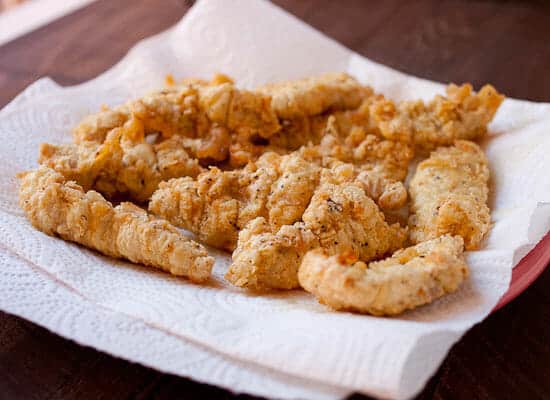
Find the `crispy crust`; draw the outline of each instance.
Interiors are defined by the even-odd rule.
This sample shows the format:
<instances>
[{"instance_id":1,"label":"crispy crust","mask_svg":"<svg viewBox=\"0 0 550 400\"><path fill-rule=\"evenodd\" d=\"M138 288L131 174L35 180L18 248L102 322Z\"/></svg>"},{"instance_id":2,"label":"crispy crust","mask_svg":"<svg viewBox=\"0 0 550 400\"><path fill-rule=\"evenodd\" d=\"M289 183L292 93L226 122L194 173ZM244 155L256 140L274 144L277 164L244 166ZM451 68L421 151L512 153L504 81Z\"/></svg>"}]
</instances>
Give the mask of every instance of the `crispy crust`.
<instances>
[{"instance_id":1,"label":"crispy crust","mask_svg":"<svg viewBox=\"0 0 550 400\"><path fill-rule=\"evenodd\" d=\"M341 182L337 172L325 170L322 176L320 185L315 192L302 218L304 225L318 237L321 247L337 252L347 251L351 252L361 259L368 260L378 258L401 247L406 237L406 231L397 224L391 226L386 223L384 215L373 201L365 192L361 185L353 181L347 181Z\"/></svg>"},{"instance_id":2,"label":"crispy crust","mask_svg":"<svg viewBox=\"0 0 550 400\"><path fill-rule=\"evenodd\" d=\"M444 236L398 251L392 256L381 261L372 262L367 265L352 255L344 254L330 256L321 249L314 250L306 254L300 267L298 275L300 285L307 291L315 295L320 302L336 310L345 310L376 315L395 315L431 302L444 295L455 291L468 276L469 271L463 257L463 243L461 237Z\"/></svg>"},{"instance_id":3,"label":"crispy crust","mask_svg":"<svg viewBox=\"0 0 550 400\"><path fill-rule=\"evenodd\" d=\"M318 240L314 233L308 229L301 222L293 225L285 225L274 233L265 218L260 217L251 221L239 234L238 245L232 256L232 263L225 277L228 281L237 286L255 290L278 289L293 289L299 287L297 273L303 256L308 250L318 247Z\"/></svg>"},{"instance_id":4,"label":"crispy crust","mask_svg":"<svg viewBox=\"0 0 550 400\"><path fill-rule=\"evenodd\" d=\"M315 147L281 156L275 153L266 153L255 162L251 162L243 170L223 171L214 167L194 179L187 177L162 182L152 196L148 207L151 212L197 234L200 239L213 246L229 250L235 249L239 231L245 227L248 222L257 217L264 217L275 230L284 225L291 225L300 220L321 180L322 170L337 183L352 182L387 210L401 207L407 201L407 192L402 183L386 178L375 170L363 171L351 164L343 163L328 157L324 157Z\"/></svg>"},{"instance_id":5,"label":"crispy crust","mask_svg":"<svg viewBox=\"0 0 550 400\"><path fill-rule=\"evenodd\" d=\"M419 164L415 174L410 183L409 191L411 198L409 225L411 242L418 243L445 234L458 235L462 236L467 250L477 249L490 228L490 211L487 205L489 172L488 161L482 150L474 142L464 141L457 141L454 146L439 148L431 154L429 158Z\"/></svg>"},{"instance_id":6,"label":"crispy crust","mask_svg":"<svg viewBox=\"0 0 550 400\"><path fill-rule=\"evenodd\" d=\"M272 99L271 105L279 118L288 119L317 115L330 110L352 109L358 107L366 91L371 92L370 88L363 87L352 77L343 73L333 73L299 80L274 83L258 88L258 92L268 94Z\"/></svg>"},{"instance_id":7,"label":"crispy crust","mask_svg":"<svg viewBox=\"0 0 550 400\"><path fill-rule=\"evenodd\" d=\"M181 85L173 86L147 95L139 99L131 101L112 110L105 107L98 113L87 117L73 130L74 143L80 143L88 141L103 142L110 130L119 127L132 117L142 121L146 134L159 132L164 139L177 134L189 137L207 137L212 127L221 126L233 131L239 136L248 137L256 134L262 137L269 137L280 129L278 120L270 105L271 101L270 97L264 94L236 89L230 81L216 80L211 83L194 80Z\"/></svg>"},{"instance_id":8,"label":"crispy crust","mask_svg":"<svg viewBox=\"0 0 550 400\"><path fill-rule=\"evenodd\" d=\"M250 163L242 170L222 171L217 168L212 168L195 179L189 178L180 178L161 183L158 190L154 193L149 204L149 211L197 234L200 239L211 245L231 251L235 248L239 230L243 229L249 221L260 216L265 217L273 228L299 221L311 198L319 179L320 167L312 163L308 163L296 154L281 156L274 153L265 153L256 163Z\"/></svg>"},{"instance_id":9,"label":"crispy crust","mask_svg":"<svg viewBox=\"0 0 550 400\"><path fill-rule=\"evenodd\" d=\"M160 133L161 140L177 135L193 139L188 149L192 156L209 163L214 162L226 162L233 168L243 166L267 151L289 152L304 144L304 130L281 129L281 124L294 126L295 122L284 119L303 120L309 127L310 119L318 118L317 138L321 132L325 118L317 115L325 111L357 108L363 98L372 95L372 89L362 86L354 79L344 74L328 74L323 76L271 85L252 91L237 89L229 78L219 76L210 82L195 79L191 79L179 85L172 84L166 89L155 92L112 109L105 107L98 113L85 118L73 131L74 142L78 144L89 142L103 143L110 131L120 127L130 119L138 119L143 126L145 134ZM296 148L292 146L293 142L300 143Z\"/></svg>"},{"instance_id":10,"label":"crispy crust","mask_svg":"<svg viewBox=\"0 0 550 400\"><path fill-rule=\"evenodd\" d=\"M187 238L166 221L151 217L142 209L131 203L123 203L114 207L95 191L84 192L83 188L71 181L67 182L62 175L47 167L40 167L39 169L25 174L22 178L19 195L21 206L33 226L49 235L58 235L64 239L78 243L107 255L155 267L175 275L186 277L195 282L203 282L209 278L214 261L201 245Z\"/></svg>"},{"instance_id":11,"label":"crispy crust","mask_svg":"<svg viewBox=\"0 0 550 400\"><path fill-rule=\"evenodd\" d=\"M197 160L190 157L184 138L176 136L156 144L152 144L146 141L143 125L140 120L131 118L121 127L112 129L102 143L87 141L80 144L53 145L44 143L40 149L39 163L55 170L70 180L74 180L86 190L96 189L108 198L116 198L122 196L128 196L132 199L142 203L148 199L161 181L180 176L196 176L205 169L199 165Z\"/></svg>"},{"instance_id":12,"label":"crispy crust","mask_svg":"<svg viewBox=\"0 0 550 400\"><path fill-rule=\"evenodd\" d=\"M414 156L414 149L408 144L384 139L374 134L368 134L361 127L353 130L351 134L345 137L329 132L324 134L319 144L304 146L299 150L305 158L317 159L319 163L325 166L329 166L332 160L336 160L353 164L358 168L364 171L371 171L387 179L395 181L403 181L407 175L409 165Z\"/></svg>"},{"instance_id":13,"label":"crispy crust","mask_svg":"<svg viewBox=\"0 0 550 400\"><path fill-rule=\"evenodd\" d=\"M492 119L504 99L491 85L485 85L479 92L474 93L470 84L459 86L452 84L446 88L447 97L437 96L427 104L421 101L404 101L397 104L385 99L381 98L370 105L370 112L381 134L388 139L410 143L423 148L432 149L438 146L451 145L455 140L462 139L474 140L480 138L486 133L487 125Z\"/></svg>"},{"instance_id":14,"label":"crispy crust","mask_svg":"<svg viewBox=\"0 0 550 400\"><path fill-rule=\"evenodd\" d=\"M241 232L236 250L233 254L233 262L226 275L226 279L235 285L260 290L271 288L278 289L290 289L298 287L297 271L303 257L308 250L320 247L328 254L347 252L366 260L378 258L401 247L406 237L406 231L397 224L388 225L375 203L368 197L360 186L350 182L338 183L339 177L332 171L323 171L322 179L302 217L302 221L275 229L262 218L255 219Z\"/></svg>"}]
</instances>

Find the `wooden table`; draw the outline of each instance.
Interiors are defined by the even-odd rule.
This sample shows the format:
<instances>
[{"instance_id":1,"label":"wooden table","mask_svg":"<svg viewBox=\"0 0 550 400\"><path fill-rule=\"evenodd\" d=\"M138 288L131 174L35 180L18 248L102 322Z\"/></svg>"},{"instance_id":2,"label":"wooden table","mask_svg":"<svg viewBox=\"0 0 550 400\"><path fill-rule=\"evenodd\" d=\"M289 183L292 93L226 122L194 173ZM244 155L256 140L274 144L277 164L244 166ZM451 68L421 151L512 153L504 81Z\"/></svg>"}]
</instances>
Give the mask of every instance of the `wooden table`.
<instances>
[{"instance_id":1,"label":"wooden table","mask_svg":"<svg viewBox=\"0 0 550 400\"><path fill-rule=\"evenodd\" d=\"M487 1L482 2L425 0L413 2L389 1L305 1L277 0L278 4L338 41L371 59L415 75L444 82L470 81L477 86L489 81L508 96L550 102L550 3ZM206 396L232 397L229 392L181 378L160 373L141 366L120 360L61 338L33 324L0 312L0 399L95 398L146 398L165 399ZM136 41L167 28L185 14L192 2L171 0L100 0L91 5L12 42L0 47L0 106L5 104L27 85L42 76L49 75L61 84L70 85L92 78L119 60ZM442 366L420 395L420 399L539 399L550 398L550 309L550 269L519 298L474 328L453 348Z\"/></svg>"}]
</instances>

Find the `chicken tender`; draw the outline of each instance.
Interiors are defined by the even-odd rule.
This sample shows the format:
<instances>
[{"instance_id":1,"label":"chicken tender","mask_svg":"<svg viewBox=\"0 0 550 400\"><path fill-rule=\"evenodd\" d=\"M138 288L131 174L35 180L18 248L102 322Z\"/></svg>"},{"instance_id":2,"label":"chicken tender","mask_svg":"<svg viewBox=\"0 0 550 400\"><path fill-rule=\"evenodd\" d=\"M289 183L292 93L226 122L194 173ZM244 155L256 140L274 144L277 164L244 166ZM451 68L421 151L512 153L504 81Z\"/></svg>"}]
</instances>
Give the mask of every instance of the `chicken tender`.
<instances>
[{"instance_id":1,"label":"chicken tender","mask_svg":"<svg viewBox=\"0 0 550 400\"><path fill-rule=\"evenodd\" d=\"M142 98L130 101L113 109L104 106L98 113L87 116L73 129L73 139L75 143L93 142L102 143L110 131L121 126L133 117L139 120L147 133L158 133L167 138L177 132L186 136L194 137L197 129L206 129L206 121L199 121L198 115L197 92L195 85L191 84L166 89L146 95Z\"/></svg>"},{"instance_id":2,"label":"chicken tender","mask_svg":"<svg viewBox=\"0 0 550 400\"><path fill-rule=\"evenodd\" d=\"M230 282L237 286L257 290L262 290L270 288L283 289L293 289L298 287L297 273L303 256L308 250L319 247L318 239L312 231L306 228L304 223L300 222L295 224L283 226L273 234L270 224L262 217L258 217L250 222L238 235L238 245L232 256L232 264L224 277Z\"/></svg>"},{"instance_id":3,"label":"chicken tender","mask_svg":"<svg viewBox=\"0 0 550 400\"><path fill-rule=\"evenodd\" d=\"M349 253L366 260L378 258L401 247L406 237L406 231L397 224L388 225L375 203L367 196L362 188L356 184L347 182L338 184L340 178L333 176L333 172L323 171L322 183L313 196L300 222L274 230L263 217L254 220L240 233L237 247L233 254L233 261L226 275L226 279L235 285L257 290L269 289L290 289L299 287L297 272L302 259L308 250L320 247L328 254Z\"/></svg>"},{"instance_id":4,"label":"chicken tender","mask_svg":"<svg viewBox=\"0 0 550 400\"><path fill-rule=\"evenodd\" d=\"M74 180L86 190L96 189L108 198L116 198L122 195L128 195L131 199L141 202L147 201L162 180L184 176L196 176L204 170L197 161L189 156L183 137L175 136L156 144L150 144L145 140L143 124L138 119L130 119L122 127L111 130L102 144L90 141L77 144L58 145L42 144L40 151L39 163L47 166L59 172L69 180Z\"/></svg>"},{"instance_id":5,"label":"chicken tender","mask_svg":"<svg viewBox=\"0 0 550 400\"><path fill-rule=\"evenodd\" d=\"M280 130L278 118L270 106L271 97L258 93L236 89L231 82L208 84L193 82L150 94L111 110L106 108L99 113L85 118L73 131L74 143L81 144L91 141L102 144L112 130L119 128L130 120L136 120L143 125L145 135L160 133L157 143L177 135L187 139L187 151L189 155L207 163L229 161L233 167L239 167L263 152L262 146L257 146L252 142L258 138L264 140ZM238 153L241 148L247 148L245 154Z\"/></svg>"},{"instance_id":6,"label":"chicken tender","mask_svg":"<svg viewBox=\"0 0 550 400\"><path fill-rule=\"evenodd\" d=\"M20 206L25 212L30 222L38 229L49 235L58 235L64 239L78 243L112 257L121 258L161 269L174 275L183 276L195 282L203 282L209 278L214 261L201 245L187 238L166 221L151 217L145 211L131 203L122 203L115 208L98 193L94 191L84 192L82 187L71 181L67 182L65 177L49 168L43 166L36 170L23 175L19 194Z\"/></svg>"},{"instance_id":7,"label":"chicken tender","mask_svg":"<svg viewBox=\"0 0 550 400\"><path fill-rule=\"evenodd\" d=\"M357 260L354 254L344 253L333 255L322 249L313 250L306 254L299 269L298 277L300 285L307 291L315 295L320 302L336 310L345 310L376 315L395 315L422 305L430 303L448 293L455 292L470 273L463 256L463 242L460 237L447 235L395 252L393 256L380 261L367 263Z\"/></svg>"},{"instance_id":8,"label":"chicken tender","mask_svg":"<svg viewBox=\"0 0 550 400\"><path fill-rule=\"evenodd\" d=\"M365 192L363 187L356 182L343 180L334 171L324 170L319 188L315 192L302 218L306 227L315 233L319 240L321 247L335 251L350 251L362 259L369 260L379 257L402 246L406 236L406 231L397 224L390 226L386 223L384 215L373 201Z\"/></svg>"},{"instance_id":9,"label":"chicken tender","mask_svg":"<svg viewBox=\"0 0 550 400\"><path fill-rule=\"evenodd\" d=\"M194 80L153 93L127 103L112 110L105 108L98 113L85 118L72 132L76 144L86 141L103 142L110 130L120 126L133 117L143 122L145 133L160 133L163 138L168 138L176 134L191 137L209 138L211 128L221 126L235 133L237 137L247 138L254 135L268 138L280 129L278 118L271 107L271 97L259 93L236 89L230 81L215 79L210 83Z\"/></svg>"},{"instance_id":10,"label":"chicken tender","mask_svg":"<svg viewBox=\"0 0 550 400\"><path fill-rule=\"evenodd\" d=\"M307 78L301 80L289 81L266 85L257 89L260 93L264 93L272 97L271 105L279 118L288 119L307 116L317 115L330 110L352 109L358 107L366 92L373 92L370 88L361 86L353 77L343 73L332 73L320 76Z\"/></svg>"},{"instance_id":11,"label":"chicken tender","mask_svg":"<svg viewBox=\"0 0 550 400\"><path fill-rule=\"evenodd\" d=\"M410 233L410 238L413 243L419 243L445 234L458 235L463 238L467 250L477 249L490 228L490 211L487 205L489 173L488 161L482 150L474 142L464 141L457 141L453 147L441 147L431 153L430 157L419 164L415 174L411 180L409 190L411 199L409 223Z\"/></svg>"},{"instance_id":12,"label":"chicken tender","mask_svg":"<svg viewBox=\"0 0 550 400\"><path fill-rule=\"evenodd\" d=\"M300 220L307 206L319 179L320 167L312 163L308 163L296 154L281 156L274 153L266 153L256 162L250 163L242 170L222 171L215 167L193 179L189 177L176 179L161 183L151 199L149 210L177 225L196 233L200 239L211 245L231 251L235 248L239 231L251 220L260 216L265 217L273 227L291 224Z\"/></svg>"},{"instance_id":13,"label":"chicken tender","mask_svg":"<svg viewBox=\"0 0 550 400\"><path fill-rule=\"evenodd\" d=\"M438 146L445 146L450 145L457 139L475 140L483 136L487 130L487 125L493 118L504 98L490 85L485 85L479 92L473 93L470 83L459 86L452 84L447 87L447 97L437 96L427 104L421 101L405 101L396 105L389 100L381 99L370 104L370 112L381 134L388 139L410 143L423 148L432 149Z\"/></svg>"}]
</instances>

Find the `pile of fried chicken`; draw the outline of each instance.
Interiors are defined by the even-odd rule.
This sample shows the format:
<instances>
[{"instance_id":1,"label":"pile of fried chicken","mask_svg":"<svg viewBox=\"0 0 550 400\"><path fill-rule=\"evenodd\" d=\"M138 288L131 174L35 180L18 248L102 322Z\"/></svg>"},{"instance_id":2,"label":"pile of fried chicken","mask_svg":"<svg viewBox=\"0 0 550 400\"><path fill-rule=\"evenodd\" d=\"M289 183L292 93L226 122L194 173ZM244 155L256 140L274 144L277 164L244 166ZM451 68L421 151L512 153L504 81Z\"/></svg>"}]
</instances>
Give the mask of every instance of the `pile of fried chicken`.
<instances>
[{"instance_id":1,"label":"pile of fried chicken","mask_svg":"<svg viewBox=\"0 0 550 400\"><path fill-rule=\"evenodd\" d=\"M190 231L203 243L232 252L232 262L224 278L234 285L256 291L303 288L334 309L389 316L430 302L457 289L470 273L462 252L479 248L490 227L490 212L487 205L489 172L487 157L474 141L482 138L504 97L488 84L475 93L470 85L448 85L445 96L437 95L430 101L391 101L346 74L336 73L259 87L254 90L240 90L229 77L219 74L210 81L188 79L176 84L169 78L165 89L84 118L73 132L73 144L42 144L38 169L21 174L20 205L33 225L41 231L89 247L107 255L159 268L197 283L208 280L215 261L201 244L183 235L176 227ZM411 160L423 160L409 174Z\"/></svg>"}]
</instances>

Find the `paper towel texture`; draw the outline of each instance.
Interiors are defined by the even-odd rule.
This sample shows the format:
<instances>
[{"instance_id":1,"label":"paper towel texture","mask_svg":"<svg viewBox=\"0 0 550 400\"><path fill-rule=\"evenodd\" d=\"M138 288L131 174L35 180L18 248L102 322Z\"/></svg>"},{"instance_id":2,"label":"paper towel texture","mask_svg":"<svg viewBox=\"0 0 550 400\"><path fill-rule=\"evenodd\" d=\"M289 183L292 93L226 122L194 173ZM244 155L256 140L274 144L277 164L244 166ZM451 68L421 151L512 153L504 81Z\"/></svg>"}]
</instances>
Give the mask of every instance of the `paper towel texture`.
<instances>
[{"instance_id":1,"label":"paper towel texture","mask_svg":"<svg viewBox=\"0 0 550 400\"><path fill-rule=\"evenodd\" d=\"M35 168L39 145L43 142L71 142L70 129L85 115L97 111L102 104L116 105L162 85L165 75L210 77L215 71L229 74L243 87L331 71L346 71L393 99L429 98L444 91L443 85L411 77L372 62L348 50L270 4L262 1L202 0L174 28L138 44L120 63L99 77L79 86L63 88L46 79L34 83L0 113L0 153L3 159L0 186L0 308L43 325L56 333L115 355L163 370L238 391L278 398L338 398L355 391L382 397L408 398L420 390L439 365L450 347L464 332L488 314L508 288L512 268L521 252L535 245L550 227L550 208L541 205L550 202L550 134L550 105L506 99L492 124L484 147L491 164L491 204L494 226L483 250L468 253L467 258L472 270L471 279L459 291L435 303L393 319L332 312L303 291L272 293L261 297L235 288L222 280L230 258L226 253L213 251L217 259L211 284L201 286L124 262L113 260L56 238L49 237L31 227L17 206L17 172Z\"/></svg>"}]
</instances>

